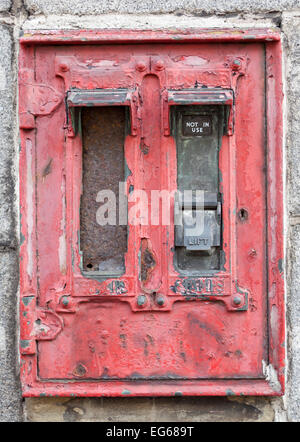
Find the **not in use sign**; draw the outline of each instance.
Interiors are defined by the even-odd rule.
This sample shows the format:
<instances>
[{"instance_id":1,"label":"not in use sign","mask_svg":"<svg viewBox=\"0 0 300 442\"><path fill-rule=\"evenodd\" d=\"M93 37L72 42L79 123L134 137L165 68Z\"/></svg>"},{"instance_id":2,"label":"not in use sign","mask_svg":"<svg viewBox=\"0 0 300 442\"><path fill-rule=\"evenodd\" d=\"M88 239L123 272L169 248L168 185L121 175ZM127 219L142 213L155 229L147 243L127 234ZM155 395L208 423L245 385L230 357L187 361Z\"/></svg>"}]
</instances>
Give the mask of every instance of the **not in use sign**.
<instances>
[{"instance_id":1,"label":"not in use sign","mask_svg":"<svg viewBox=\"0 0 300 442\"><path fill-rule=\"evenodd\" d=\"M211 116L202 116L192 115L190 116L183 116L182 125L182 131L184 136L194 136L211 135L212 131L212 120Z\"/></svg>"}]
</instances>

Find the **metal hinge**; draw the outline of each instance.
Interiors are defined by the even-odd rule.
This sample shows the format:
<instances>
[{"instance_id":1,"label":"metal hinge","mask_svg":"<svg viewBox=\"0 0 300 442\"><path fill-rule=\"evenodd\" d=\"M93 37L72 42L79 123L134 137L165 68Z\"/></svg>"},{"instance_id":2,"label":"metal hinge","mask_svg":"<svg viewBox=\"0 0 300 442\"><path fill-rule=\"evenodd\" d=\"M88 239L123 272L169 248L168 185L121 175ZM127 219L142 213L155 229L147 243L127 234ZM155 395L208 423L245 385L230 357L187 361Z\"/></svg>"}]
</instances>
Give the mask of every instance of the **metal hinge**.
<instances>
[{"instance_id":1,"label":"metal hinge","mask_svg":"<svg viewBox=\"0 0 300 442\"><path fill-rule=\"evenodd\" d=\"M64 98L63 94L62 94L53 87L43 84L38 84L34 82L33 71L26 69L22 69L19 74L20 80L19 93L22 98L20 105L20 128L27 130L33 129L35 126L35 116L43 116L50 115L62 102Z\"/></svg>"},{"instance_id":2,"label":"metal hinge","mask_svg":"<svg viewBox=\"0 0 300 442\"><path fill-rule=\"evenodd\" d=\"M21 328L20 350L22 354L36 354L36 341L45 341L54 340L63 328L63 321L53 310L36 307L36 297L33 295L28 295L21 298L21 311L20 311L22 327Z\"/></svg>"}]
</instances>

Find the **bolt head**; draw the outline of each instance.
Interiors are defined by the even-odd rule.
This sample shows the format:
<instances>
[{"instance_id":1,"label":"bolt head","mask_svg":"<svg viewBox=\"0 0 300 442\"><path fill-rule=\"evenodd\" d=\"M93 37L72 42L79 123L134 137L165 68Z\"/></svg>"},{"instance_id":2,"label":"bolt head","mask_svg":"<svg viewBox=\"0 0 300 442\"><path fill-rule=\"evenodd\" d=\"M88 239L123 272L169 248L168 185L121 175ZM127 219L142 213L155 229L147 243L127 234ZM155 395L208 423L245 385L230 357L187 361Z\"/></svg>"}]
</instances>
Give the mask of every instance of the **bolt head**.
<instances>
[{"instance_id":1,"label":"bolt head","mask_svg":"<svg viewBox=\"0 0 300 442\"><path fill-rule=\"evenodd\" d=\"M67 307L69 303L69 300L67 296L63 296L61 301L64 307Z\"/></svg>"},{"instance_id":2,"label":"bolt head","mask_svg":"<svg viewBox=\"0 0 300 442\"><path fill-rule=\"evenodd\" d=\"M233 298L233 301L234 305L238 306L242 303L242 299L241 296L237 295Z\"/></svg>"},{"instance_id":3,"label":"bolt head","mask_svg":"<svg viewBox=\"0 0 300 442\"><path fill-rule=\"evenodd\" d=\"M235 59L232 63L232 69L236 71L240 69L241 67L241 61L237 59Z\"/></svg>"},{"instance_id":4,"label":"bolt head","mask_svg":"<svg viewBox=\"0 0 300 442\"><path fill-rule=\"evenodd\" d=\"M145 295L139 295L137 299L137 305L140 307L142 307L146 304L147 300L147 299Z\"/></svg>"},{"instance_id":5,"label":"bolt head","mask_svg":"<svg viewBox=\"0 0 300 442\"><path fill-rule=\"evenodd\" d=\"M156 302L160 307L164 306L165 302L165 298L161 295L160 295L156 298Z\"/></svg>"}]
</instances>

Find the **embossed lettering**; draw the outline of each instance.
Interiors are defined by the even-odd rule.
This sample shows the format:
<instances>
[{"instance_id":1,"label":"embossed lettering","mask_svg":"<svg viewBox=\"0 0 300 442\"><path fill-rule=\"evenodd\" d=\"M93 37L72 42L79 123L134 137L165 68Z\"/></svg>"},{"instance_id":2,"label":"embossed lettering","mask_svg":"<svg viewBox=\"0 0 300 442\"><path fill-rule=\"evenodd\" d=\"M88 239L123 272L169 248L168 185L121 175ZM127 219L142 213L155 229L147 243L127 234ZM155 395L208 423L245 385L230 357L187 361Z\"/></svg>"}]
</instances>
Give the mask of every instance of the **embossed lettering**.
<instances>
[{"instance_id":1,"label":"embossed lettering","mask_svg":"<svg viewBox=\"0 0 300 442\"><path fill-rule=\"evenodd\" d=\"M176 280L173 286L171 286L171 290L176 294L189 295L200 295L204 296L221 295L224 291L224 281L219 279L205 278L199 278L195 279L189 278L184 279L180 279Z\"/></svg>"}]
</instances>

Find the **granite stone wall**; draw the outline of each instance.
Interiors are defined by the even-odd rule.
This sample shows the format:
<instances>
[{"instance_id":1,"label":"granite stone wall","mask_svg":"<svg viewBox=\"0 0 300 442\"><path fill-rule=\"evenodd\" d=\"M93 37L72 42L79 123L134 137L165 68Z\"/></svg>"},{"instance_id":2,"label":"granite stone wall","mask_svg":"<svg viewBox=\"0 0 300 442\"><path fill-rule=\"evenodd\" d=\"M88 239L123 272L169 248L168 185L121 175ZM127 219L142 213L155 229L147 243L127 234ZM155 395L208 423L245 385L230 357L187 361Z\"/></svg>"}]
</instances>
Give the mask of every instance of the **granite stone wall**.
<instances>
[{"instance_id":1,"label":"granite stone wall","mask_svg":"<svg viewBox=\"0 0 300 442\"><path fill-rule=\"evenodd\" d=\"M46 0L0 0L0 421L172 421L300 421L300 299L299 295L300 283L300 114L299 108L300 96L300 0L167 0L163 2L156 0ZM283 398L185 398L36 398L22 400L19 379L18 332L18 245L19 241L18 162L19 143L17 113L17 71L18 41L20 32L30 29L128 28L136 29L196 27L200 28L221 27L270 27L279 27L283 36L285 105L284 125L285 155L285 260L284 265L286 285L287 325L287 392Z\"/></svg>"}]
</instances>

